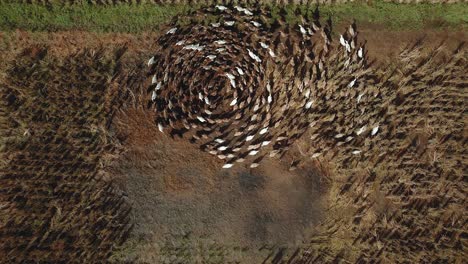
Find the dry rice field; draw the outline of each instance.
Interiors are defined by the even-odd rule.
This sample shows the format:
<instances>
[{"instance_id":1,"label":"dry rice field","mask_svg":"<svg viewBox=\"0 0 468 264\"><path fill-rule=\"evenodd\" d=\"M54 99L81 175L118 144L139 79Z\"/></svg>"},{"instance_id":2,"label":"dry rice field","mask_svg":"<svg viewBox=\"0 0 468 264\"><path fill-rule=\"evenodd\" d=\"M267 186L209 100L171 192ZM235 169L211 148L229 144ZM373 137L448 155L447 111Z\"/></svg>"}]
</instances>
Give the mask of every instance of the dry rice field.
<instances>
[{"instance_id":1,"label":"dry rice field","mask_svg":"<svg viewBox=\"0 0 468 264\"><path fill-rule=\"evenodd\" d=\"M64 32L0 32L0 257L0 263L359 263L465 263L468 258L467 171L467 114L468 58L465 29L393 31L378 25L358 25L359 39L365 41L371 70L369 87L378 89L382 95L379 107L371 118L379 118L380 131L374 138L353 141L352 145L335 145L326 140L310 140L335 125L321 121L295 142L281 159L268 158L255 169L240 165L230 170L221 170L222 162L184 139L160 133L154 121L155 113L147 109L147 61L155 50L160 32L145 32L137 34L72 31ZM325 148L329 149L320 156L312 158L306 150ZM346 24L334 26L335 36L346 29ZM363 151L361 155L349 154L357 146ZM337 112L316 113L335 116L345 119ZM301 162L292 171L290 165L299 158ZM345 109L344 105L336 104L333 109Z\"/></svg>"}]
</instances>

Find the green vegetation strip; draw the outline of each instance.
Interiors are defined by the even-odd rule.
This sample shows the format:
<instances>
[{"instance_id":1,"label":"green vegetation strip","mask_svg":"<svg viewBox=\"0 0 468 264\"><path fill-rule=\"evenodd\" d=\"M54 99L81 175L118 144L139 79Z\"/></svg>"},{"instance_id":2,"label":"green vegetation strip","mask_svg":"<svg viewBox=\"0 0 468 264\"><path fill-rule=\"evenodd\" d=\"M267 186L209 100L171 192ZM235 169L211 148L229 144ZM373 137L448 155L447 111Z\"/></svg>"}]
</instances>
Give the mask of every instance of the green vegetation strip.
<instances>
[{"instance_id":1,"label":"green vegetation strip","mask_svg":"<svg viewBox=\"0 0 468 264\"><path fill-rule=\"evenodd\" d=\"M39 31L82 30L97 32L121 32L136 33L144 31L156 30L162 24L168 21L175 15L184 13L196 7L181 4L165 5L142 4L138 5L121 4L102 6L83 3L71 5L61 5L57 4L47 5L0 2L0 31L22 30ZM396 30L401 29L416 29L428 26L433 28L460 27L465 28L468 22L468 7L467 3L443 4L399 4L380 1L374 1L365 3L359 2L329 5L320 6L322 16L326 17L330 15L335 23L342 21L350 21L355 18L358 23L369 22L383 25ZM295 21L294 10L299 7L304 15L311 15L313 7L308 8L305 6L292 5L287 6L290 22Z\"/></svg>"}]
</instances>

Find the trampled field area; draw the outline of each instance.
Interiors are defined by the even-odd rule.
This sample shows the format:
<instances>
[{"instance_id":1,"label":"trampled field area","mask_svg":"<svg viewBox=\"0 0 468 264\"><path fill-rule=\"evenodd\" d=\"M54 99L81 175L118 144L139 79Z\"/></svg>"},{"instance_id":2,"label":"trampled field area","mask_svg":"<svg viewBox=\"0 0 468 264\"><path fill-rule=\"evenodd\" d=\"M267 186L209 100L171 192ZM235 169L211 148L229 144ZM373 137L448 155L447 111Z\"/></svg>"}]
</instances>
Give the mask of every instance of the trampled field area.
<instances>
[{"instance_id":1,"label":"trampled field area","mask_svg":"<svg viewBox=\"0 0 468 264\"><path fill-rule=\"evenodd\" d=\"M463 263L467 256L467 131L466 127L467 77L466 27L468 8L465 2L445 4L424 3L402 4L379 1L324 4L319 6L296 3L276 3L260 6L255 3L222 3L218 8L199 1L162 3L156 2L0 1L0 257L0 263L423 263ZM216 75L203 75L205 70Z\"/></svg>"}]
</instances>

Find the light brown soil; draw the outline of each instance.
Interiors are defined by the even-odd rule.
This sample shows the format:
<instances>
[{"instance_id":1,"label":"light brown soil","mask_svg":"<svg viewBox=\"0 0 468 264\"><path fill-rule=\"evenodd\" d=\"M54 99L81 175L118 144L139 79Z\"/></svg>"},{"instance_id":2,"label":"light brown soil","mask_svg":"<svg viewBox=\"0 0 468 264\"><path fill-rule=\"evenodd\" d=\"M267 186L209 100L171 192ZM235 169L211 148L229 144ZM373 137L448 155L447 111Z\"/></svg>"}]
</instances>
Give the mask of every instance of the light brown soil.
<instances>
[{"instance_id":1,"label":"light brown soil","mask_svg":"<svg viewBox=\"0 0 468 264\"><path fill-rule=\"evenodd\" d=\"M449 30L433 30L427 29L419 31L394 31L383 28L379 26L368 24L370 25L359 25L360 37L361 40L366 40L370 58L376 59L378 63L395 61L400 51L407 46L414 43L419 40L424 41L425 50L429 50L443 43L448 51L454 50L460 43L467 40L467 31L462 29L453 31ZM338 26L336 30L340 29Z\"/></svg>"},{"instance_id":2,"label":"light brown soil","mask_svg":"<svg viewBox=\"0 0 468 264\"><path fill-rule=\"evenodd\" d=\"M3 59L0 63L0 67L4 67L10 58L25 47L33 45L48 45L50 53L63 56L73 53L83 48L91 48L121 46L125 45L128 49L126 58L130 58L135 62L140 62L144 57L145 61L154 46L154 41L158 34L153 32L142 33L137 35L118 33L95 33L79 31L72 31L51 33L35 32L37 33L25 32L19 30L15 32L0 32L0 53ZM434 30L430 29L403 31L395 31L387 29L384 26L368 24L369 25L359 25L360 39L367 40L367 45L370 57L377 60L377 62L387 62L393 60L401 49L411 43L423 38L428 49L436 46L443 41L450 51L460 43L467 40L467 32L463 28L451 30L449 29L440 29ZM346 23L335 26L334 30L336 35L345 30Z\"/></svg>"}]
</instances>

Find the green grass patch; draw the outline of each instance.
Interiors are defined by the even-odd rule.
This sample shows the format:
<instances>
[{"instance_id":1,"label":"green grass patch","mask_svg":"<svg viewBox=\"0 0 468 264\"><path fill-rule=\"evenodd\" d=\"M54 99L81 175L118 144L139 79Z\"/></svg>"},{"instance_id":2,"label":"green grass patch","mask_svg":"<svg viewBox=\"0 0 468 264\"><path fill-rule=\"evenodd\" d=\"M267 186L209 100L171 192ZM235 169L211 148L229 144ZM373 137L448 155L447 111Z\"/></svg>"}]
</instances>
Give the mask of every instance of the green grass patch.
<instances>
[{"instance_id":1,"label":"green grass patch","mask_svg":"<svg viewBox=\"0 0 468 264\"><path fill-rule=\"evenodd\" d=\"M61 5L57 4L47 5L0 2L0 31L10 31L18 29L32 31L82 30L96 32L121 32L136 33L146 31L157 30L161 24L168 22L174 15L188 12L192 7L180 4L174 5L162 5L142 4L136 5L121 4L101 6L84 3L69 5ZM369 2L353 2L343 4L325 5L320 7L322 17L331 16L335 23L355 20L359 23L376 23L396 30L405 29L417 29L427 26L439 28L454 27L466 27L468 20L468 5L463 3L447 4L404 4L388 3L380 0ZM305 16L311 16L313 9L305 6L287 5L289 22L294 22L297 17L293 14L298 7Z\"/></svg>"},{"instance_id":2,"label":"green grass patch","mask_svg":"<svg viewBox=\"0 0 468 264\"><path fill-rule=\"evenodd\" d=\"M358 3L357 2L333 6L324 6L321 11L325 14L330 15L336 20L347 20L353 17L358 22L364 22L382 24L394 29L417 29L428 25L441 28L446 27L455 27L460 26L464 27L468 22L468 5L462 3L452 4L432 4L428 3L410 4L404 4L388 3L381 1L374 1L366 4Z\"/></svg>"},{"instance_id":3,"label":"green grass patch","mask_svg":"<svg viewBox=\"0 0 468 264\"><path fill-rule=\"evenodd\" d=\"M124 32L135 33L143 31L155 30L162 24L170 20L174 15L186 12L190 8L186 5L166 5L162 6L150 5L125 5L101 6L85 4L75 5L52 5L48 6L31 4L5 3L0 3L0 30L5 31L9 31L18 29L34 31L82 30L96 32Z\"/></svg>"}]
</instances>

